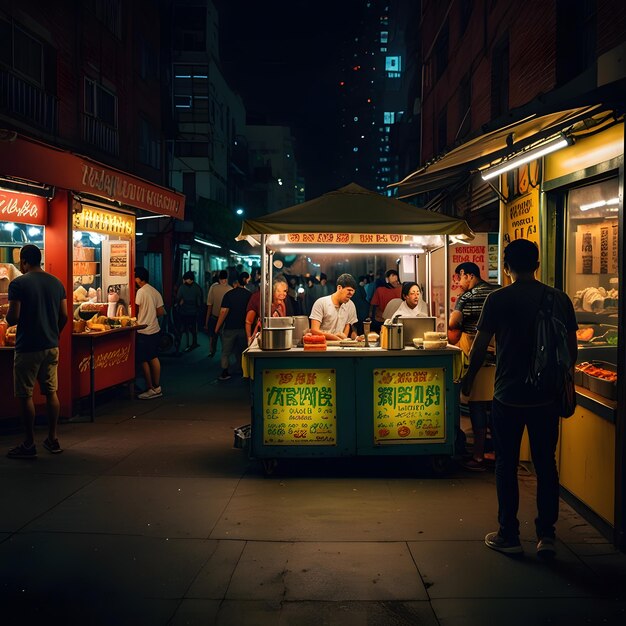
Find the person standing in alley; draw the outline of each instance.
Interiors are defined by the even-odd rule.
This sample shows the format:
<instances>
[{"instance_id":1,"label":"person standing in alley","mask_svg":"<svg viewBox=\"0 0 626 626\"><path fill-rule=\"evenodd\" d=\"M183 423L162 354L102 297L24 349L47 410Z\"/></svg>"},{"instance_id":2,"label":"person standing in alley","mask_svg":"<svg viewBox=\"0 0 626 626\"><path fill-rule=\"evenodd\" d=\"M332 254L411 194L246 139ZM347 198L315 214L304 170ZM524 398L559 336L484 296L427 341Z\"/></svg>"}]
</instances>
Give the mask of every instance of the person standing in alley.
<instances>
[{"instance_id":1,"label":"person standing in alley","mask_svg":"<svg viewBox=\"0 0 626 626\"><path fill-rule=\"evenodd\" d=\"M223 296L218 319L215 328L216 335L221 331L222 343L221 364L222 372L217 380L224 381L231 378L229 371L231 355L240 368L241 366L241 355L248 345L245 327L246 311L249 300L252 294L244 287L250 275L245 272L241 272L234 284L232 289Z\"/></svg>"},{"instance_id":2,"label":"person standing in alley","mask_svg":"<svg viewBox=\"0 0 626 626\"><path fill-rule=\"evenodd\" d=\"M496 369L492 419L496 462L495 466L499 529L486 535L485 544L491 549L507 554L521 554L523 549L519 539L519 490L517 473L522 435L526 426L528 432L532 457L537 477L537 516L535 523L538 557L547 558L555 555L555 529L559 508L559 482L555 456L559 430L559 396L562 390L554 388L541 393L527 379L535 343L535 321L546 293L552 292L554 299L553 314L564 324L568 334L568 348L572 362L576 362L577 350L576 330L577 324L573 306L566 294L535 279L535 273L539 266L537 246L531 241L519 239L511 242L504 250L504 271L512 280L511 284L492 293L486 298L471 351L468 371L462 382L462 390L465 395L470 394L475 378L481 367L492 337L496 337Z\"/></svg>"},{"instance_id":3,"label":"person standing in alley","mask_svg":"<svg viewBox=\"0 0 626 626\"><path fill-rule=\"evenodd\" d=\"M32 395L37 380L41 391L46 398L48 434L42 445L53 454L62 452L57 435L57 427L60 409L57 393L58 384L59 340L60 334L68 320L66 293L63 285L57 278L43 270L41 266L41 249L29 243L20 249L19 263L22 274L9 284L8 293L9 307L6 317L8 324L17 326L14 360L14 391L19 403L26 437L22 443L8 452L8 458L36 459L37 453L34 438L35 410Z\"/></svg>"},{"instance_id":4,"label":"person standing in alley","mask_svg":"<svg viewBox=\"0 0 626 626\"><path fill-rule=\"evenodd\" d=\"M181 318L182 328L185 335L186 343L185 353L199 347L197 340L197 330L198 318L202 304L202 289L195 281L195 275L193 271L188 271L183 274L183 283L179 288L176 296L176 300Z\"/></svg>"},{"instance_id":5,"label":"person standing in alley","mask_svg":"<svg viewBox=\"0 0 626 626\"><path fill-rule=\"evenodd\" d=\"M223 296L233 288L228 283L228 274L227 270L221 270L218 275L218 282L212 284L207 295L207 309L205 323L205 328L209 334L210 350L209 357L212 358L216 352L218 339L218 335L215 330L221 307Z\"/></svg>"},{"instance_id":6,"label":"person standing in alley","mask_svg":"<svg viewBox=\"0 0 626 626\"><path fill-rule=\"evenodd\" d=\"M466 363L469 359L470 350L477 333L477 325L487 296L492 292L502 287L498 284L488 283L481 278L479 266L472 262L463 262L455 268L455 272L462 295L456 300L455 307L450 316L448 327L448 339L451 344L456 344L463 352ZM495 359L492 351L488 351L485 361L474 382L471 396L467 400L473 435L472 457L463 462L463 467L471 471L486 471L484 458L486 437L494 385Z\"/></svg>"},{"instance_id":7,"label":"person standing in alley","mask_svg":"<svg viewBox=\"0 0 626 626\"><path fill-rule=\"evenodd\" d=\"M146 391L137 396L142 400L149 400L158 398L162 396L160 381L161 368L158 356L158 342L160 327L158 318L166 314L163 299L160 293L148 283L149 279L149 274L147 269L143 267L135 267L134 273L137 290L135 297L137 323L147 327L138 331L136 337L136 362L141 365L147 387Z\"/></svg>"}]
</instances>

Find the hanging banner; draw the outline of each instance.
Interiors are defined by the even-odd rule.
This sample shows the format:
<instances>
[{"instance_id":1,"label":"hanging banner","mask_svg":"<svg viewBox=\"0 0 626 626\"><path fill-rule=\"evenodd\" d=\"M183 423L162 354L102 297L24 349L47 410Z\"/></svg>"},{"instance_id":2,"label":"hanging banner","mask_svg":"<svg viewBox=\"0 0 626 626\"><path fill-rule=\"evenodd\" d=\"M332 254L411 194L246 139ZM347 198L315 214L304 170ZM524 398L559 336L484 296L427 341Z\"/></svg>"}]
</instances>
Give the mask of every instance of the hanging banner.
<instances>
[{"instance_id":1,"label":"hanging banner","mask_svg":"<svg viewBox=\"0 0 626 626\"><path fill-rule=\"evenodd\" d=\"M539 247L540 237L539 210L539 187L531 187L529 192L504 205L504 209L503 236L505 245L516 239L526 239L536 243Z\"/></svg>"},{"instance_id":2,"label":"hanging banner","mask_svg":"<svg viewBox=\"0 0 626 626\"><path fill-rule=\"evenodd\" d=\"M445 368L418 368L398 369L381 369L373 371L374 433L374 444L399 443L422 441L445 440Z\"/></svg>"},{"instance_id":3,"label":"hanging banner","mask_svg":"<svg viewBox=\"0 0 626 626\"><path fill-rule=\"evenodd\" d=\"M289 369L264 370L263 375L263 437L265 445L336 445L336 372L332 369Z\"/></svg>"}]
</instances>

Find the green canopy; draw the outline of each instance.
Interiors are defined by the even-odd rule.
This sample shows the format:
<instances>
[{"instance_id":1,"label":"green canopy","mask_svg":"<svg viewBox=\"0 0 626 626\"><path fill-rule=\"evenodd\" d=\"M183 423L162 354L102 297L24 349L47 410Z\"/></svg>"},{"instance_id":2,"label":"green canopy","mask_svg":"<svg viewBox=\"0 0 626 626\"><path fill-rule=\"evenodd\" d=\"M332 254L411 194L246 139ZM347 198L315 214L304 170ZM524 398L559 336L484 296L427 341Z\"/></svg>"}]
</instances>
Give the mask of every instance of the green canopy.
<instances>
[{"instance_id":1,"label":"green canopy","mask_svg":"<svg viewBox=\"0 0 626 626\"><path fill-rule=\"evenodd\" d=\"M418 208L396 199L381 195L352 183L335 191L329 192L315 199L274 212L259 218L244 220L241 231L236 240L252 238L257 239L260 235L302 233L327 233L427 235L453 235L473 239L474 235L466 221Z\"/></svg>"}]
</instances>

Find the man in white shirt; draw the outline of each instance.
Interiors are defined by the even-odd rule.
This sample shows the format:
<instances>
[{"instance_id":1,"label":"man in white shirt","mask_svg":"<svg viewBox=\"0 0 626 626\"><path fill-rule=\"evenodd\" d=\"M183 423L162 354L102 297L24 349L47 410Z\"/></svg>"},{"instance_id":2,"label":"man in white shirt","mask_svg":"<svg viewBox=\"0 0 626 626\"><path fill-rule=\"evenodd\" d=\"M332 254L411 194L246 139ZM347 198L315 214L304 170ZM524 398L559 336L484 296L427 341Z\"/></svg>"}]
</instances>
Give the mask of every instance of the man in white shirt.
<instances>
[{"instance_id":1,"label":"man in white shirt","mask_svg":"<svg viewBox=\"0 0 626 626\"><path fill-rule=\"evenodd\" d=\"M164 303L161 295L155 288L148 284L149 272L143 267L135 267L134 273L137 290L135 297L136 312L138 325L146 325L146 328L137 331L136 340L136 362L141 364L147 387L146 391L139 394L138 399L149 400L161 397L162 393L160 382L160 362L158 358L158 340L160 329L158 318L165 314Z\"/></svg>"},{"instance_id":2,"label":"man in white shirt","mask_svg":"<svg viewBox=\"0 0 626 626\"><path fill-rule=\"evenodd\" d=\"M335 293L317 299L313 305L310 316L312 334L323 335L329 340L336 340L345 339L350 336L351 325L356 323L358 319L355 304L350 301L357 288L357 282L351 274L342 274L337 279Z\"/></svg>"}]
</instances>

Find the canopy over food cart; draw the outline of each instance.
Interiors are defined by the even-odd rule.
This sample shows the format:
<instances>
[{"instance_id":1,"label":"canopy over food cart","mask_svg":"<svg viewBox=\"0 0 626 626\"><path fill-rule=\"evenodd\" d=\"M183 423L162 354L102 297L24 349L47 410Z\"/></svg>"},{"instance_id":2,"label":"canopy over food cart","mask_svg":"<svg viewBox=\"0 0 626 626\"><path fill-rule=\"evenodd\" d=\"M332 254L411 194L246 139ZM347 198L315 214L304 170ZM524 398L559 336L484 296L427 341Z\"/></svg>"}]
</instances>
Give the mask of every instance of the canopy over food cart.
<instances>
[{"instance_id":1,"label":"canopy over food cart","mask_svg":"<svg viewBox=\"0 0 626 626\"><path fill-rule=\"evenodd\" d=\"M309 201L274 212L260 218L244 220L241 231L237 239L258 241L259 235L302 233L349 233L423 235L455 235L460 238L472 239L474 235L466 221L415 207L404 202L384 196L353 183L339 189L325 194Z\"/></svg>"},{"instance_id":2,"label":"canopy over food cart","mask_svg":"<svg viewBox=\"0 0 626 626\"><path fill-rule=\"evenodd\" d=\"M324 245L328 248L356 244L401 245L415 248L415 254L448 244L447 235L452 235L459 239L471 240L475 236L466 221L415 207L407 203L371 191L354 183L303 203L283 209L256 219L244 220L238 240L247 240L253 244L262 243L262 279L261 310L266 312L271 281L271 254L267 254L267 245L271 248L276 244Z\"/></svg>"}]
</instances>

